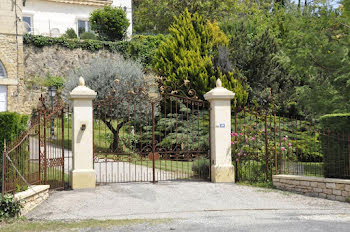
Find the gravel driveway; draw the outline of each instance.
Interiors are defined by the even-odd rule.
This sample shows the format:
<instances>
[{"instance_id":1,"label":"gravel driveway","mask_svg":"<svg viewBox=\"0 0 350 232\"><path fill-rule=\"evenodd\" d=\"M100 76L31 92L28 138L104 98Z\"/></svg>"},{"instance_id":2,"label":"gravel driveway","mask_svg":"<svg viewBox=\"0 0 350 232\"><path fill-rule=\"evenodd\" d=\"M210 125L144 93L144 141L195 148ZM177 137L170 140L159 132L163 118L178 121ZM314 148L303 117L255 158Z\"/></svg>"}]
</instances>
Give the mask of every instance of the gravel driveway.
<instances>
[{"instance_id":1,"label":"gravel driveway","mask_svg":"<svg viewBox=\"0 0 350 232\"><path fill-rule=\"evenodd\" d=\"M69 220L92 219L172 219L168 222L152 225L136 225L123 228L115 228L106 231L120 230L125 231L143 230L160 231L176 229L180 231L230 231L234 228L244 231L303 231L350 231L350 204L322 199L314 198L276 190L257 188L233 184L217 184L205 182L178 182L172 181L170 182L161 182L157 184L141 183L110 184L105 186L100 186L95 189L54 192L46 202L27 215L28 219L39 220Z\"/></svg>"}]
</instances>

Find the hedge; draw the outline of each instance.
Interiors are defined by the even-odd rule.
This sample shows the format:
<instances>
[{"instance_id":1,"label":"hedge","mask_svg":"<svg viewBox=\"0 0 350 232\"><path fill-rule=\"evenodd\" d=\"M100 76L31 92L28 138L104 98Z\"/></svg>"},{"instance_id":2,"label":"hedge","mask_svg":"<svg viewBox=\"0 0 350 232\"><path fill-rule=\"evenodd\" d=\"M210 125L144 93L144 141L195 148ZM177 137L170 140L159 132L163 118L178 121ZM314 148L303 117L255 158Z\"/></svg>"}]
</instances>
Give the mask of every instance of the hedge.
<instances>
[{"instance_id":1,"label":"hedge","mask_svg":"<svg viewBox=\"0 0 350 232\"><path fill-rule=\"evenodd\" d=\"M332 178L343 178L350 179L350 161L349 163L350 155L350 112L345 114L331 114L325 115L320 118L320 122L322 130L321 137L320 135L321 141L322 149L324 156L324 173L325 177Z\"/></svg>"},{"instance_id":2,"label":"hedge","mask_svg":"<svg viewBox=\"0 0 350 232\"><path fill-rule=\"evenodd\" d=\"M2 181L2 156L4 148L4 142L6 139L6 143L9 143L15 139L25 130L27 129L27 124L29 117L29 116L11 112L0 112L0 165L1 163L0 173L1 183ZM0 185L1 189L2 185Z\"/></svg>"},{"instance_id":3,"label":"hedge","mask_svg":"<svg viewBox=\"0 0 350 232\"><path fill-rule=\"evenodd\" d=\"M111 52L115 52L119 53L123 55L125 59L131 59L138 60L148 68L150 67L153 62L153 58L157 49L159 45L166 37L163 35L140 35L134 36L132 40L128 41L123 41L113 42L109 41L89 40L71 39L64 37L60 37L56 38L37 35L25 34L24 37L24 44L31 45L40 48L47 46L59 46L71 49L77 49L79 48L93 52L100 50L107 50Z\"/></svg>"}]
</instances>

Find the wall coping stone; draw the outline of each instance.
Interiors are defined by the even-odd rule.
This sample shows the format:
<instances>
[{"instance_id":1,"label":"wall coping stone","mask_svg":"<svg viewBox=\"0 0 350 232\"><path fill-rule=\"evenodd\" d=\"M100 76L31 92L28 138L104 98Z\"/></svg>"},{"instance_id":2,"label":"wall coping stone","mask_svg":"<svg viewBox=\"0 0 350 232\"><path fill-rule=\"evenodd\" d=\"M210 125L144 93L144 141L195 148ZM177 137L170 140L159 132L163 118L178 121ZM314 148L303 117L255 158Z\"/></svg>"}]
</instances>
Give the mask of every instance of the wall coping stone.
<instances>
[{"instance_id":1,"label":"wall coping stone","mask_svg":"<svg viewBox=\"0 0 350 232\"><path fill-rule=\"evenodd\" d=\"M17 193L14 195L14 199L16 200L20 200L25 199L32 196L47 190L50 188L50 185L34 185L32 186L31 186L25 191Z\"/></svg>"},{"instance_id":2,"label":"wall coping stone","mask_svg":"<svg viewBox=\"0 0 350 232\"><path fill-rule=\"evenodd\" d=\"M328 183L335 183L340 184L338 183L345 184L349 184L350 186L350 180L342 179L327 178L317 177L302 176L290 175L273 175L273 178L276 179L289 179L293 180L310 181Z\"/></svg>"}]
</instances>

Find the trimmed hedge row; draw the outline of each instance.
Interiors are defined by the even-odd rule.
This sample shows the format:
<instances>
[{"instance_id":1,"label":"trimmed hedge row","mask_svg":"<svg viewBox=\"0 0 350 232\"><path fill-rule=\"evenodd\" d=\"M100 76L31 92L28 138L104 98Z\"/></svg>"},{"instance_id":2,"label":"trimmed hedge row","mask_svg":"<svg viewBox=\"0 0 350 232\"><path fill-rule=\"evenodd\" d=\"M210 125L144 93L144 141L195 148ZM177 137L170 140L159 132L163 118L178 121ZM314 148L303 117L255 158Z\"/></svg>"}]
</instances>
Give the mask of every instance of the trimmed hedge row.
<instances>
[{"instance_id":1,"label":"trimmed hedge row","mask_svg":"<svg viewBox=\"0 0 350 232\"><path fill-rule=\"evenodd\" d=\"M27 129L27 124L29 117L29 116L11 112L0 112L0 166L1 164L0 173L0 179L2 183L2 161L4 146L5 139L7 144L14 140L18 136L25 130ZM2 185L1 184L0 187L0 191L2 187Z\"/></svg>"},{"instance_id":2,"label":"trimmed hedge row","mask_svg":"<svg viewBox=\"0 0 350 232\"><path fill-rule=\"evenodd\" d=\"M71 49L77 49L79 48L93 52L100 50L107 50L111 52L115 52L119 53L123 55L125 59L131 59L138 60L147 67L148 67L152 64L154 55L156 50L161 42L167 38L163 35L141 35L135 36L132 40L128 41L123 41L113 42L109 41L89 40L70 39L65 37L60 37L56 38L37 35L25 34L24 37L24 44L30 45L41 48L47 46L53 46L55 45Z\"/></svg>"},{"instance_id":3,"label":"trimmed hedge row","mask_svg":"<svg viewBox=\"0 0 350 232\"><path fill-rule=\"evenodd\" d=\"M322 150L324 155L324 173L325 177L330 178L343 178L350 179L350 112L345 114L330 114L322 116L320 120L321 127L324 133L321 133L320 139L321 139Z\"/></svg>"}]
</instances>

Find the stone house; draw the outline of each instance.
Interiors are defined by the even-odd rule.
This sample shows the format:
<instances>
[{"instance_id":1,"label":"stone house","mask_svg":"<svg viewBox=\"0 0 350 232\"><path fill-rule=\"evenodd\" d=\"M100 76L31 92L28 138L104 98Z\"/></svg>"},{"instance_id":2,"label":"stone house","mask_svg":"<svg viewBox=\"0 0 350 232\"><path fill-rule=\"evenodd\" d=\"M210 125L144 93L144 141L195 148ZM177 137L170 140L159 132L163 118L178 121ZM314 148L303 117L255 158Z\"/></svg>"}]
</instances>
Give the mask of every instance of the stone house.
<instances>
[{"instance_id":1,"label":"stone house","mask_svg":"<svg viewBox=\"0 0 350 232\"><path fill-rule=\"evenodd\" d=\"M128 35L132 34L132 0L0 0L0 112L9 111L29 114L35 103L38 99L38 93L30 92L26 91L25 82L25 78L23 44L23 33L30 33L53 36L58 36L64 33L69 28L74 28L76 32L89 31L88 19L90 14L94 9L108 5L121 7L127 12L127 16L131 23L128 29Z\"/></svg>"}]
</instances>

